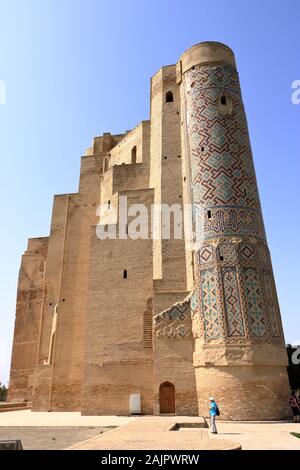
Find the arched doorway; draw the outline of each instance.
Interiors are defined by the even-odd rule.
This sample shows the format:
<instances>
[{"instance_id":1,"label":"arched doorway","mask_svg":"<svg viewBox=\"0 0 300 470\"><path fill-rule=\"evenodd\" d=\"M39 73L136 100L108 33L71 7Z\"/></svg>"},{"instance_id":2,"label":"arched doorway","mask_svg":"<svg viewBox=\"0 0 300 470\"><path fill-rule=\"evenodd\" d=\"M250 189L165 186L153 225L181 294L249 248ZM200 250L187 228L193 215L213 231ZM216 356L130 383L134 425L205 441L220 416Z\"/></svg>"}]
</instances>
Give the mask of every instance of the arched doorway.
<instances>
[{"instance_id":1,"label":"arched doorway","mask_svg":"<svg viewBox=\"0 0 300 470\"><path fill-rule=\"evenodd\" d=\"M165 382L160 385L159 392L160 409L160 413L168 414L172 414L175 413L175 388L173 384L169 382Z\"/></svg>"}]
</instances>

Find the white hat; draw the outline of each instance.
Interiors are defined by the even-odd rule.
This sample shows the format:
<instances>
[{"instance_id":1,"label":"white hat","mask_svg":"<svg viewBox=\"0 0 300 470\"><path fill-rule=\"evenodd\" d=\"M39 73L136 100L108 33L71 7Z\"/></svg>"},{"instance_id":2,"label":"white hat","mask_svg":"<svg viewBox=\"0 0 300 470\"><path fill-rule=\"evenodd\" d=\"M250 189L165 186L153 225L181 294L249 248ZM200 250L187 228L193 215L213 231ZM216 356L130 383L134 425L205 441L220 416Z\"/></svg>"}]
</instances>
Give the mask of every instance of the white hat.
<instances>
[{"instance_id":1,"label":"white hat","mask_svg":"<svg viewBox=\"0 0 300 470\"><path fill-rule=\"evenodd\" d=\"M209 397L210 402L211 401L214 401L214 397Z\"/></svg>"}]
</instances>

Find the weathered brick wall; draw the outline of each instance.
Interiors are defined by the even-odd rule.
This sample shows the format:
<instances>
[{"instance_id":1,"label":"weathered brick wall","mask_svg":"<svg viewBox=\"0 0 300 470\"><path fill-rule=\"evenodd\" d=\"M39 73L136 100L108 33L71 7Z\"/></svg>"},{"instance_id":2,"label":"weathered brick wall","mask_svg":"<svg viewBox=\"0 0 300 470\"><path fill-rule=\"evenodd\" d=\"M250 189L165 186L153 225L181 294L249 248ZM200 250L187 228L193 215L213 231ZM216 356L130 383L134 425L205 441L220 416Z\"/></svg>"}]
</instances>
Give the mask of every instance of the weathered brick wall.
<instances>
[{"instance_id":1,"label":"weathered brick wall","mask_svg":"<svg viewBox=\"0 0 300 470\"><path fill-rule=\"evenodd\" d=\"M85 362L82 397L82 413L87 414L129 414L129 393L142 393L142 413L152 413L153 408L152 393L153 388L152 349L144 346L144 313L148 307L148 299L153 297L152 240L99 240L94 232L92 236L91 253L91 265L89 277L89 294L88 299ZM153 191L149 190L128 191L129 204L136 202L144 203L149 207L153 199ZM124 280L124 270L128 272Z\"/></svg>"},{"instance_id":2,"label":"weathered brick wall","mask_svg":"<svg viewBox=\"0 0 300 470\"><path fill-rule=\"evenodd\" d=\"M220 367L207 366L195 369L196 375L199 415L208 416L208 400L210 396L214 396L220 408L222 419L237 420L279 420L284 418L290 416L290 410L288 404L288 382L286 368L278 366L248 365L244 365L239 365Z\"/></svg>"},{"instance_id":3,"label":"weathered brick wall","mask_svg":"<svg viewBox=\"0 0 300 470\"><path fill-rule=\"evenodd\" d=\"M153 337L153 351L154 361L153 365L154 377L154 414L160 414L160 385L165 382L169 382L173 384L175 388L175 412L179 415L197 415L198 413L195 375L193 363L194 340L193 342L191 315L189 303L185 300L189 292L173 293L155 293L155 301L154 306L156 314L154 314Z\"/></svg>"},{"instance_id":4,"label":"weathered brick wall","mask_svg":"<svg viewBox=\"0 0 300 470\"><path fill-rule=\"evenodd\" d=\"M180 91L176 81L176 67L172 65L160 69L151 80L151 124L150 153L151 157L150 166L150 186L155 189L154 203L159 204L167 204L171 206L175 204L182 206L182 198L183 192L182 181L181 146L180 131L181 119L180 114L181 110ZM153 240L154 279L162 279L166 290L186 290L185 248L183 239L175 240L173 234L170 239ZM173 92L173 102L166 102L166 92ZM171 233L174 234L173 220L171 217Z\"/></svg>"},{"instance_id":5,"label":"weathered brick wall","mask_svg":"<svg viewBox=\"0 0 300 470\"><path fill-rule=\"evenodd\" d=\"M96 222L96 209L98 198L97 184L99 180L99 162L92 156L82 158L80 185L81 192L77 194L62 195L55 197L45 275L45 296L43 304L43 311L41 337L39 352L38 365L34 380L34 391L33 410L81 410L81 388L84 351L85 320L87 288L87 281L90 258L89 250L90 246L91 225ZM52 322L57 311L57 319L55 329ZM52 341L52 332L56 333ZM47 394L47 398L41 398Z\"/></svg>"},{"instance_id":6,"label":"weathered brick wall","mask_svg":"<svg viewBox=\"0 0 300 470\"><path fill-rule=\"evenodd\" d=\"M22 257L21 265L19 274L15 324L9 390L8 401L31 401L32 397L33 377L33 373L37 358L37 353L39 338L44 282L45 260L47 255L48 241L48 237L43 238L28 239L28 246L26 251Z\"/></svg>"},{"instance_id":7,"label":"weathered brick wall","mask_svg":"<svg viewBox=\"0 0 300 470\"><path fill-rule=\"evenodd\" d=\"M145 145L147 145L145 138L145 130L149 129L149 121L141 121L133 130L129 132L116 144L114 148L109 151L110 156L109 163L110 161L110 166L124 164L122 163L128 164L132 163L131 158L131 152L134 146L136 149L136 163L140 163L143 161L148 160Z\"/></svg>"}]
</instances>

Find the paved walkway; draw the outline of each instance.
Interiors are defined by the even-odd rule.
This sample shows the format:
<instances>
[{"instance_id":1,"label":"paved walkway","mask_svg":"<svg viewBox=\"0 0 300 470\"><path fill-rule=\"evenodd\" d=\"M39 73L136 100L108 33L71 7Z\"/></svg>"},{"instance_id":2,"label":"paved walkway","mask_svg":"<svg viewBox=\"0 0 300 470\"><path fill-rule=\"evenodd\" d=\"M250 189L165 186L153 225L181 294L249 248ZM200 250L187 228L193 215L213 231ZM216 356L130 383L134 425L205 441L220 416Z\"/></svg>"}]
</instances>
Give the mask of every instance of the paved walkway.
<instances>
[{"instance_id":1,"label":"paved walkway","mask_svg":"<svg viewBox=\"0 0 300 470\"><path fill-rule=\"evenodd\" d=\"M300 440L289 433L293 432L300 433L300 423L274 422L219 422L217 423L219 435L214 436L210 436L214 439L223 439L227 438L239 441L241 444L243 450L300 450Z\"/></svg>"},{"instance_id":2,"label":"paved walkway","mask_svg":"<svg viewBox=\"0 0 300 470\"><path fill-rule=\"evenodd\" d=\"M176 431L168 431L170 422L201 421L201 418L179 417L152 417L90 416L81 416L79 412L32 412L28 410L23 410L4 413L0 413L0 432L2 427L31 427L30 432L35 432L34 426L37 432L39 427L54 427L49 432L50 436L52 431L59 432L58 427L73 427L75 438L65 443L66 446L84 439L92 435L92 439L76 444L77 448L109 449L113 448L120 449L163 449L172 448L199 449L199 441L208 435L206 429L192 429ZM300 450L300 440L290 434L290 432L300 433L300 424L281 422L264 422L260 423L248 422L226 422L218 421L218 428L219 434L210 436L208 443L209 447L213 442L228 440L242 443L242 449L273 449ZM74 428L87 427L102 428L120 426L120 428L105 433L105 435L95 436L93 430L92 434L84 435ZM158 428L158 424L163 423L160 432ZM183 443L189 447L182 447ZM71 433L71 428L67 431ZM15 429L10 430L14 433ZM137 428L134 423L138 424Z\"/></svg>"},{"instance_id":3,"label":"paved walkway","mask_svg":"<svg viewBox=\"0 0 300 470\"><path fill-rule=\"evenodd\" d=\"M205 423L203 418L192 417L141 417L137 420L119 428L108 432L100 436L96 436L81 443L78 443L68 448L70 450L142 450L226 450L232 450L240 448L240 443L232 440L232 436L227 436L217 439L211 439L208 433L208 429L204 428ZM203 427L185 427L180 430L171 430L177 423L183 423L191 426L197 424Z\"/></svg>"},{"instance_id":4,"label":"paved walkway","mask_svg":"<svg viewBox=\"0 0 300 470\"><path fill-rule=\"evenodd\" d=\"M196 428L183 429L179 431L169 431L170 423L186 421L194 421L198 418L176 417L172 418L158 417L146 417L122 427L109 432L102 436L97 436L82 443L78 443L72 448L81 449L192 449L217 449L216 443L220 443L220 448L230 448L233 441L241 444L243 450L300 450L300 440L289 433L293 432L300 433L300 424L281 422L217 422L219 435L207 435L207 430Z\"/></svg>"}]
</instances>

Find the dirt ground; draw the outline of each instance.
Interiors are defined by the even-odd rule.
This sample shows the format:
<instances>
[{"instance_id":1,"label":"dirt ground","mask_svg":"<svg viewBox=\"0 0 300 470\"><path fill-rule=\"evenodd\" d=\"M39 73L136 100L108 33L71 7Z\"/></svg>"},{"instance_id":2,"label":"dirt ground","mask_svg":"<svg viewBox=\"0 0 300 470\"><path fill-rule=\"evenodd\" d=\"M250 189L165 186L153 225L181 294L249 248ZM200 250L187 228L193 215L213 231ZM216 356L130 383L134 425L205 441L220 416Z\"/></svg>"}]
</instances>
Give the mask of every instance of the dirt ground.
<instances>
[{"instance_id":1,"label":"dirt ground","mask_svg":"<svg viewBox=\"0 0 300 470\"><path fill-rule=\"evenodd\" d=\"M114 429L114 427L73 426L62 426L56 427L38 426L0 426L0 440L11 439L20 439L24 450L60 450L79 442L100 434L104 433L109 430Z\"/></svg>"}]
</instances>

